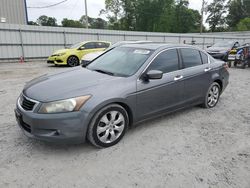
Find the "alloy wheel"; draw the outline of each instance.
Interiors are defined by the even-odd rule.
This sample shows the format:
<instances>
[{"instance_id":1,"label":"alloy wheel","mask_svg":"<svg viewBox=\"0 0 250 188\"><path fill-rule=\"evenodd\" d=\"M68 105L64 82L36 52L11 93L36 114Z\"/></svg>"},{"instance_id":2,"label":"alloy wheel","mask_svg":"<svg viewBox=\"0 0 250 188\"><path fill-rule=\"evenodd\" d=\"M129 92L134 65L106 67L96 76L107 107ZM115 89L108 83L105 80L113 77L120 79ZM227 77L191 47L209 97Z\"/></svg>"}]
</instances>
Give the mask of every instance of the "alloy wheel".
<instances>
[{"instance_id":1,"label":"alloy wheel","mask_svg":"<svg viewBox=\"0 0 250 188\"><path fill-rule=\"evenodd\" d=\"M97 136L99 140L103 143L108 144L113 142L117 140L123 132L125 127L125 119L123 115L123 114L118 111L110 111L101 117L97 126L96 132L97 130Z\"/></svg>"},{"instance_id":2,"label":"alloy wheel","mask_svg":"<svg viewBox=\"0 0 250 188\"><path fill-rule=\"evenodd\" d=\"M217 103L219 99L220 91L219 87L217 85L213 85L215 86L211 87L210 92L209 90L207 102L209 107L214 107Z\"/></svg>"},{"instance_id":3,"label":"alloy wheel","mask_svg":"<svg viewBox=\"0 0 250 188\"><path fill-rule=\"evenodd\" d=\"M78 65L79 62L77 57L73 56L71 56L68 60L68 62L67 62L69 66L73 67Z\"/></svg>"}]
</instances>

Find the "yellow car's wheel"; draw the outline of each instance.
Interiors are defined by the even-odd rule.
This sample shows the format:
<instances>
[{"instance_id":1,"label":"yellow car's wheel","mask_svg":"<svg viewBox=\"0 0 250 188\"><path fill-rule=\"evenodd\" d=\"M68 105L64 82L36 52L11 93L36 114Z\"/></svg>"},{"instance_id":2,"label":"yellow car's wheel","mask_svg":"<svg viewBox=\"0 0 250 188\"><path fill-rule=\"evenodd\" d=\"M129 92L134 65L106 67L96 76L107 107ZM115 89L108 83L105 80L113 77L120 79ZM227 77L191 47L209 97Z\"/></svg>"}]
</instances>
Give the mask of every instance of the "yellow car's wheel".
<instances>
[{"instance_id":1,"label":"yellow car's wheel","mask_svg":"<svg viewBox=\"0 0 250 188\"><path fill-rule=\"evenodd\" d=\"M78 57L74 56L69 56L67 60L67 65L71 67L74 67L79 65L79 61Z\"/></svg>"}]
</instances>

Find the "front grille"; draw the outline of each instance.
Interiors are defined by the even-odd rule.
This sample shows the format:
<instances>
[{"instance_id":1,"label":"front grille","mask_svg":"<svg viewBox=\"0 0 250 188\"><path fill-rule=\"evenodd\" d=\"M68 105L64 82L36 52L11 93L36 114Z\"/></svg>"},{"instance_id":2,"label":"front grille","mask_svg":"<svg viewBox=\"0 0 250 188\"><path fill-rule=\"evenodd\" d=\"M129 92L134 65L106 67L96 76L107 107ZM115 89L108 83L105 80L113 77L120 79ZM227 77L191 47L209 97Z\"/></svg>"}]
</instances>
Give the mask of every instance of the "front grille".
<instances>
[{"instance_id":1,"label":"front grille","mask_svg":"<svg viewBox=\"0 0 250 188\"><path fill-rule=\"evenodd\" d=\"M32 111L36 103L30 100L23 96L21 96L20 99L20 104L24 110L28 111Z\"/></svg>"}]
</instances>

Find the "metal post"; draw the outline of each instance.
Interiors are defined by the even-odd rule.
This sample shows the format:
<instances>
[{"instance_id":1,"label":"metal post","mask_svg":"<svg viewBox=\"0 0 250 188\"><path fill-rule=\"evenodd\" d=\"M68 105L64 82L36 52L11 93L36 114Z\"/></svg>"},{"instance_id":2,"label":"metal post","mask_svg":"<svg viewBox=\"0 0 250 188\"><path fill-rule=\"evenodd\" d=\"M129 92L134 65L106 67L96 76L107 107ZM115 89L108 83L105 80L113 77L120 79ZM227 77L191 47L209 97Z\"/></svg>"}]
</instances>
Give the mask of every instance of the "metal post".
<instances>
[{"instance_id":1,"label":"metal post","mask_svg":"<svg viewBox=\"0 0 250 188\"><path fill-rule=\"evenodd\" d=\"M24 45L23 42L22 31L20 28L19 31L21 46L22 56L25 61Z\"/></svg>"},{"instance_id":2,"label":"metal post","mask_svg":"<svg viewBox=\"0 0 250 188\"><path fill-rule=\"evenodd\" d=\"M66 35L65 31L63 31L63 34L64 44L65 49L67 44L66 39Z\"/></svg>"},{"instance_id":3,"label":"metal post","mask_svg":"<svg viewBox=\"0 0 250 188\"><path fill-rule=\"evenodd\" d=\"M203 37L203 49L205 49L205 37Z\"/></svg>"},{"instance_id":4,"label":"metal post","mask_svg":"<svg viewBox=\"0 0 250 188\"><path fill-rule=\"evenodd\" d=\"M88 28L88 17L87 4L87 0L85 0L85 12L86 26L87 30Z\"/></svg>"}]
</instances>

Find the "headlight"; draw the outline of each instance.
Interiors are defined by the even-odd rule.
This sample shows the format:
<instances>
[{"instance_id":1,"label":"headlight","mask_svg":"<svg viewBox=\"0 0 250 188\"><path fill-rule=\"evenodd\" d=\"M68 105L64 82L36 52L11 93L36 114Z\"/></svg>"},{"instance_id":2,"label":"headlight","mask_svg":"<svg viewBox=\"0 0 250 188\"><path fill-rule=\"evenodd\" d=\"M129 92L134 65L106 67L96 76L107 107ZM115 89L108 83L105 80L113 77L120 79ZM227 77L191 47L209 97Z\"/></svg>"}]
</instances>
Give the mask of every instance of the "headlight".
<instances>
[{"instance_id":1,"label":"headlight","mask_svg":"<svg viewBox=\"0 0 250 188\"><path fill-rule=\"evenodd\" d=\"M61 113L66 112L79 111L80 109L87 101L91 96L92 95L86 95L88 96L84 96L68 99L52 102L47 103L43 103L38 112L41 113Z\"/></svg>"}]
</instances>

